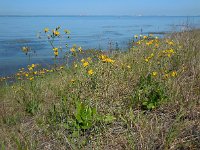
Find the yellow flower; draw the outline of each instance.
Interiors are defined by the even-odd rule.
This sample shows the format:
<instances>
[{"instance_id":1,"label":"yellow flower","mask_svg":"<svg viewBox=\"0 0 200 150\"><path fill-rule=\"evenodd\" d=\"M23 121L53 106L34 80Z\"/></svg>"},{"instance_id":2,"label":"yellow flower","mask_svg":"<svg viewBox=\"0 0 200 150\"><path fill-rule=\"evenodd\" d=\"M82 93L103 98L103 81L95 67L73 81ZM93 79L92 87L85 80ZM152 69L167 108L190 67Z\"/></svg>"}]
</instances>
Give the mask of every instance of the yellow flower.
<instances>
[{"instance_id":1,"label":"yellow flower","mask_svg":"<svg viewBox=\"0 0 200 150\"><path fill-rule=\"evenodd\" d=\"M49 28L45 28L44 31L45 33L49 32Z\"/></svg>"},{"instance_id":2,"label":"yellow flower","mask_svg":"<svg viewBox=\"0 0 200 150\"><path fill-rule=\"evenodd\" d=\"M53 48L53 51L57 52L58 50L58 48Z\"/></svg>"},{"instance_id":3,"label":"yellow flower","mask_svg":"<svg viewBox=\"0 0 200 150\"><path fill-rule=\"evenodd\" d=\"M144 39L147 39L147 36L143 36Z\"/></svg>"},{"instance_id":4,"label":"yellow flower","mask_svg":"<svg viewBox=\"0 0 200 150\"><path fill-rule=\"evenodd\" d=\"M159 44L156 43L155 46L157 49L159 46Z\"/></svg>"},{"instance_id":5,"label":"yellow flower","mask_svg":"<svg viewBox=\"0 0 200 150\"><path fill-rule=\"evenodd\" d=\"M76 64L74 64L74 68L77 68L79 66Z\"/></svg>"},{"instance_id":6,"label":"yellow flower","mask_svg":"<svg viewBox=\"0 0 200 150\"><path fill-rule=\"evenodd\" d=\"M174 54L175 53L173 49L170 49L169 52Z\"/></svg>"},{"instance_id":7,"label":"yellow flower","mask_svg":"<svg viewBox=\"0 0 200 150\"><path fill-rule=\"evenodd\" d=\"M82 64L84 61L85 63L85 59L81 59Z\"/></svg>"},{"instance_id":8,"label":"yellow flower","mask_svg":"<svg viewBox=\"0 0 200 150\"><path fill-rule=\"evenodd\" d=\"M87 60L90 61L93 59L90 57L88 57Z\"/></svg>"},{"instance_id":9,"label":"yellow flower","mask_svg":"<svg viewBox=\"0 0 200 150\"><path fill-rule=\"evenodd\" d=\"M153 37L153 34L148 35L151 37Z\"/></svg>"},{"instance_id":10,"label":"yellow flower","mask_svg":"<svg viewBox=\"0 0 200 150\"><path fill-rule=\"evenodd\" d=\"M82 52L82 47L80 47L78 48L79 52Z\"/></svg>"},{"instance_id":11,"label":"yellow flower","mask_svg":"<svg viewBox=\"0 0 200 150\"><path fill-rule=\"evenodd\" d=\"M34 69L31 67L29 67L28 70L31 71Z\"/></svg>"},{"instance_id":12,"label":"yellow flower","mask_svg":"<svg viewBox=\"0 0 200 150\"><path fill-rule=\"evenodd\" d=\"M169 74L165 74L164 77L167 78L169 77Z\"/></svg>"},{"instance_id":13,"label":"yellow flower","mask_svg":"<svg viewBox=\"0 0 200 150\"><path fill-rule=\"evenodd\" d=\"M146 45L149 46L150 44L151 43L147 42Z\"/></svg>"},{"instance_id":14,"label":"yellow flower","mask_svg":"<svg viewBox=\"0 0 200 150\"><path fill-rule=\"evenodd\" d=\"M131 69L131 66L129 65L126 66L128 67L126 68Z\"/></svg>"},{"instance_id":15,"label":"yellow flower","mask_svg":"<svg viewBox=\"0 0 200 150\"><path fill-rule=\"evenodd\" d=\"M70 31L69 30L65 30L64 31L66 34L70 34Z\"/></svg>"},{"instance_id":16,"label":"yellow flower","mask_svg":"<svg viewBox=\"0 0 200 150\"><path fill-rule=\"evenodd\" d=\"M61 66L60 69L61 69L65 68Z\"/></svg>"},{"instance_id":17,"label":"yellow flower","mask_svg":"<svg viewBox=\"0 0 200 150\"><path fill-rule=\"evenodd\" d=\"M155 56L154 55L152 52L150 56L151 58Z\"/></svg>"},{"instance_id":18,"label":"yellow flower","mask_svg":"<svg viewBox=\"0 0 200 150\"><path fill-rule=\"evenodd\" d=\"M138 41L137 44L140 45L141 43L141 41Z\"/></svg>"},{"instance_id":19,"label":"yellow flower","mask_svg":"<svg viewBox=\"0 0 200 150\"><path fill-rule=\"evenodd\" d=\"M171 41L167 43L170 45L174 45L174 43L175 42Z\"/></svg>"},{"instance_id":20,"label":"yellow flower","mask_svg":"<svg viewBox=\"0 0 200 150\"><path fill-rule=\"evenodd\" d=\"M22 46L22 51L26 53L30 50L30 48L26 46L24 46L23 48Z\"/></svg>"},{"instance_id":21,"label":"yellow flower","mask_svg":"<svg viewBox=\"0 0 200 150\"><path fill-rule=\"evenodd\" d=\"M103 60L107 58L107 56L102 54L102 55L99 56L99 58Z\"/></svg>"},{"instance_id":22,"label":"yellow flower","mask_svg":"<svg viewBox=\"0 0 200 150\"><path fill-rule=\"evenodd\" d=\"M71 79L71 82L74 83L75 81L75 79Z\"/></svg>"},{"instance_id":23,"label":"yellow flower","mask_svg":"<svg viewBox=\"0 0 200 150\"><path fill-rule=\"evenodd\" d=\"M28 77L29 75L30 74L26 73L25 76Z\"/></svg>"},{"instance_id":24,"label":"yellow flower","mask_svg":"<svg viewBox=\"0 0 200 150\"><path fill-rule=\"evenodd\" d=\"M88 62L84 62L83 65L85 67L86 67L90 64Z\"/></svg>"},{"instance_id":25,"label":"yellow flower","mask_svg":"<svg viewBox=\"0 0 200 150\"><path fill-rule=\"evenodd\" d=\"M170 52L169 54L166 55L170 58L171 56Z\"/></svg>"},{"instance_id":26,"label":"yellow flower","mask_svg":"<svg viewBox=\"0 0 200 150\"><path fill-rule=\"evenodd\" d=\"M31 81L35 78L33 77L29 78L29 80Z\"/></svg>"},{"instance_id":27,"label":"yellow flower","mask_svg":"<svg viewBox=\"0 0 200 150\"><path fill-rule=\"evenodd\" d=\"M58 56L58 51L54 51L54 55L57 56Z\"/></svg>"},{"instance_id":28,"label":"yellow flower","mask_svg":"<svg viewBox=\"0 0 200 150\"><path fill-rule=\"evenodd\" d=\"M92 75L94 73L92 69L91 68L88 72L89 75Z\"/></svg>"},{"instance_id":29,"label":"yellow flower","mask_svg":"<svg viewBox=\"0 0 200 150\"><path fill-rule=\"evenodd\" d=\"M134 35L134 36L137 40L138 36L138 35Z\"/></svg>"},{"instance_id":30,"label":"yellow flower","mask_svg":"<svg viewBox=\"0 0 200 150\"><path fill-rule=\"evenodd\" d=\"M177 72L175 71L174 70L171 74L173 78L174 77L177 76Z\"/></svg>"},{"instance_id":31,"label":"yellow flower","mask_svg":"<svg viewBox=\"0 0 200 150\"><path fill-rule=\"evenodd\" d=\"M149 59L147 58L146 57L145 62L149 62Z\"/></svg>"},{"instance_id":32,"label":"yellow flower","mask_svg":"<svg viewBox=\"0 0 200 150\"><path fill-rule=\"evenodd\" d=\"M104 59L101 61L105 62L114 63L115 61L109 58L105 58L107 59Z\"/></svg>"},{"instance_id":33,"label":"yellow flower","mask_svg":"<svg viewBox=\"0 0 200 150\"><path fill-rule=\"evenodd\" d=\"M157 72L153 72L152 74L153 76L157 76L158 73Z\"/></svg>"},{"instance_id":34,"label":"yellow flower","mask_svg":"<svg viewBox=\"0 0 200 150\"><path fill-rule=\"evenodd\" d=\"M55 36L59 36L60 34L60 32L56 30L54 30L53 33Z\"/></svg>"},{"instance_id":35,"label":"yellow flower","mask_svg":"<svg viewBox=\"0 0 200 150\"><path fill-rule=\"evenodd\" d=\"M73 46L70 50L72 53L76 52L76 50Z\"/></svg>"},{"instance_id":36,"label":"yellow flower","mask_svg":"<svg viewBox=\"0 0 200 150\"><path fill-rule=\"evenodd\" d=\"M34 67L37 65L33 64L31 66L32 68L36 68Z\"/></svg>"}]
</instances>

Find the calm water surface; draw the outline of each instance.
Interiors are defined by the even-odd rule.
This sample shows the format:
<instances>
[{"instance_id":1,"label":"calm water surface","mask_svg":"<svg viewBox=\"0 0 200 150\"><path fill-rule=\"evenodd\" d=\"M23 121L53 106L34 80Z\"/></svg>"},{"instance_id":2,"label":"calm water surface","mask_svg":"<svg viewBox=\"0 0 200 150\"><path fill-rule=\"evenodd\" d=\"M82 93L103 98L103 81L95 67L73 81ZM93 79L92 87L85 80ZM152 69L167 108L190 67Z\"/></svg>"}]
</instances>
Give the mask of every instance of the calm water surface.
<instances>
[{"instance_id":1,"label":"calm water surface","mask_svg":"<svg viewBox=\"0 0 200 150\"><path fill-rule=\"evenodd\" d=\"M142 29L143 34L147 34L150 32L161 32L182 31L185 27L184 25L188 23L191 27L200 28L200 17L134 17L92 16L87 16L53 17L7 17L3 16L5 17L0 17L0 76L10 75L16 72L18 68L23 67L31 63L41 63L43 64L52 62L53 51L48 43L44 38L40 39L36 35L46 27L48 27L52 29L58 26L61 26L62 30L67 29L71 31L71 37L68 41L69 46L76 44L81 46L85 49L90 48L102 49L104 50L108 48L109 42L113 42L113 47L117 41L119 47L125 49L127 46L127 42L132 38L134 34L140 34ZM26 55L21 52L21 47L28 46L32 48L36 53L31 59L29 62ZM59 42L63 47L67 40L62 40L64 41Z\"/></svg>"}]
</instances>

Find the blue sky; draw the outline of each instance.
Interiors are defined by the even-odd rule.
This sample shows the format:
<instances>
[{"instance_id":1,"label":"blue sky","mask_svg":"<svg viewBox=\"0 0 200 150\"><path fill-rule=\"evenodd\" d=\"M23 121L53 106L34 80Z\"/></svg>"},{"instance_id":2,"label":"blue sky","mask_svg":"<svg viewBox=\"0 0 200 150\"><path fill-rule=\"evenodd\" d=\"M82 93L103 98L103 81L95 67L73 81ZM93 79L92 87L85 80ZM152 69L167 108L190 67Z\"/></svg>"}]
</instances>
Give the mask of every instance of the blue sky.
<instances>
[{"instance_id":1,"label":"blue sky","mask_svg":"<svg viewBox=\"0 0 200 150\"><path fill-rule=\"evenodd\" d=\"M200 15L200 0L0 0L0 15L144 15L148 16L151 15L158 15L179 16L183 16Z\"/></svg>"}]
</instances>

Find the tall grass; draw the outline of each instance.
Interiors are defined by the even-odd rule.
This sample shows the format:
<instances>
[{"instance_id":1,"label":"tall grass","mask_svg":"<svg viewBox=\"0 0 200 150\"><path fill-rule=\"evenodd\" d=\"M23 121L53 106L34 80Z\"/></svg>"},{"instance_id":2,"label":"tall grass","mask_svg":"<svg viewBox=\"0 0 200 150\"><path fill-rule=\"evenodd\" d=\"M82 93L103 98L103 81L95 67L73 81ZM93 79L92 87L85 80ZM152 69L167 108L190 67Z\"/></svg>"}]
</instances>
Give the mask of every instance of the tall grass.
<instances>
[{"instance_id":1,"label":"tall grass","mask_svg":"<svg viewBox=\"0 0 200 150\"><path fill-rule=\"evenodd\" d=\"M64 67L42 77L35 77L34 80L24 80L16 82L12 85L2 86L0 90L1 137L1 148L8 149L200 149L200 126L199 122L200 86L200 30L193 30L185 32L171 34L163 39L158 39L152 35L140 37L136 36L129 51L124 52L114 51L110 54L105 52L99 53L94 52L89 58L85 58L81 62L77 59L71 67Z\"/></svg>"}]
</instances>

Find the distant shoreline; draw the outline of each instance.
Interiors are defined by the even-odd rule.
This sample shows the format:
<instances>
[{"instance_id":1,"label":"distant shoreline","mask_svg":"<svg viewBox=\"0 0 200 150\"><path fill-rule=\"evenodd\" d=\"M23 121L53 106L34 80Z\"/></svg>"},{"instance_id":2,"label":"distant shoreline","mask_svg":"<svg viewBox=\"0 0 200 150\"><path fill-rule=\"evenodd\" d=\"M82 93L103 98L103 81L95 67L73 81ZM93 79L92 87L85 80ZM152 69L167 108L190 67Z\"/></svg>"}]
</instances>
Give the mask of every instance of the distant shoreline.
<instances>
[{"instance_id":1,"label":"distant shoreline","mask_svg":"<svg viewBox=\"0 0 200 150\"><path fill-rule=\"evenodd\" d=\"M158 15L146 16L145 14L144 16L142 15L143 16L137 15L0 15L0 17L200 17L200 15L190 16L172 16Z\"/></svg>"}]
</instances>

